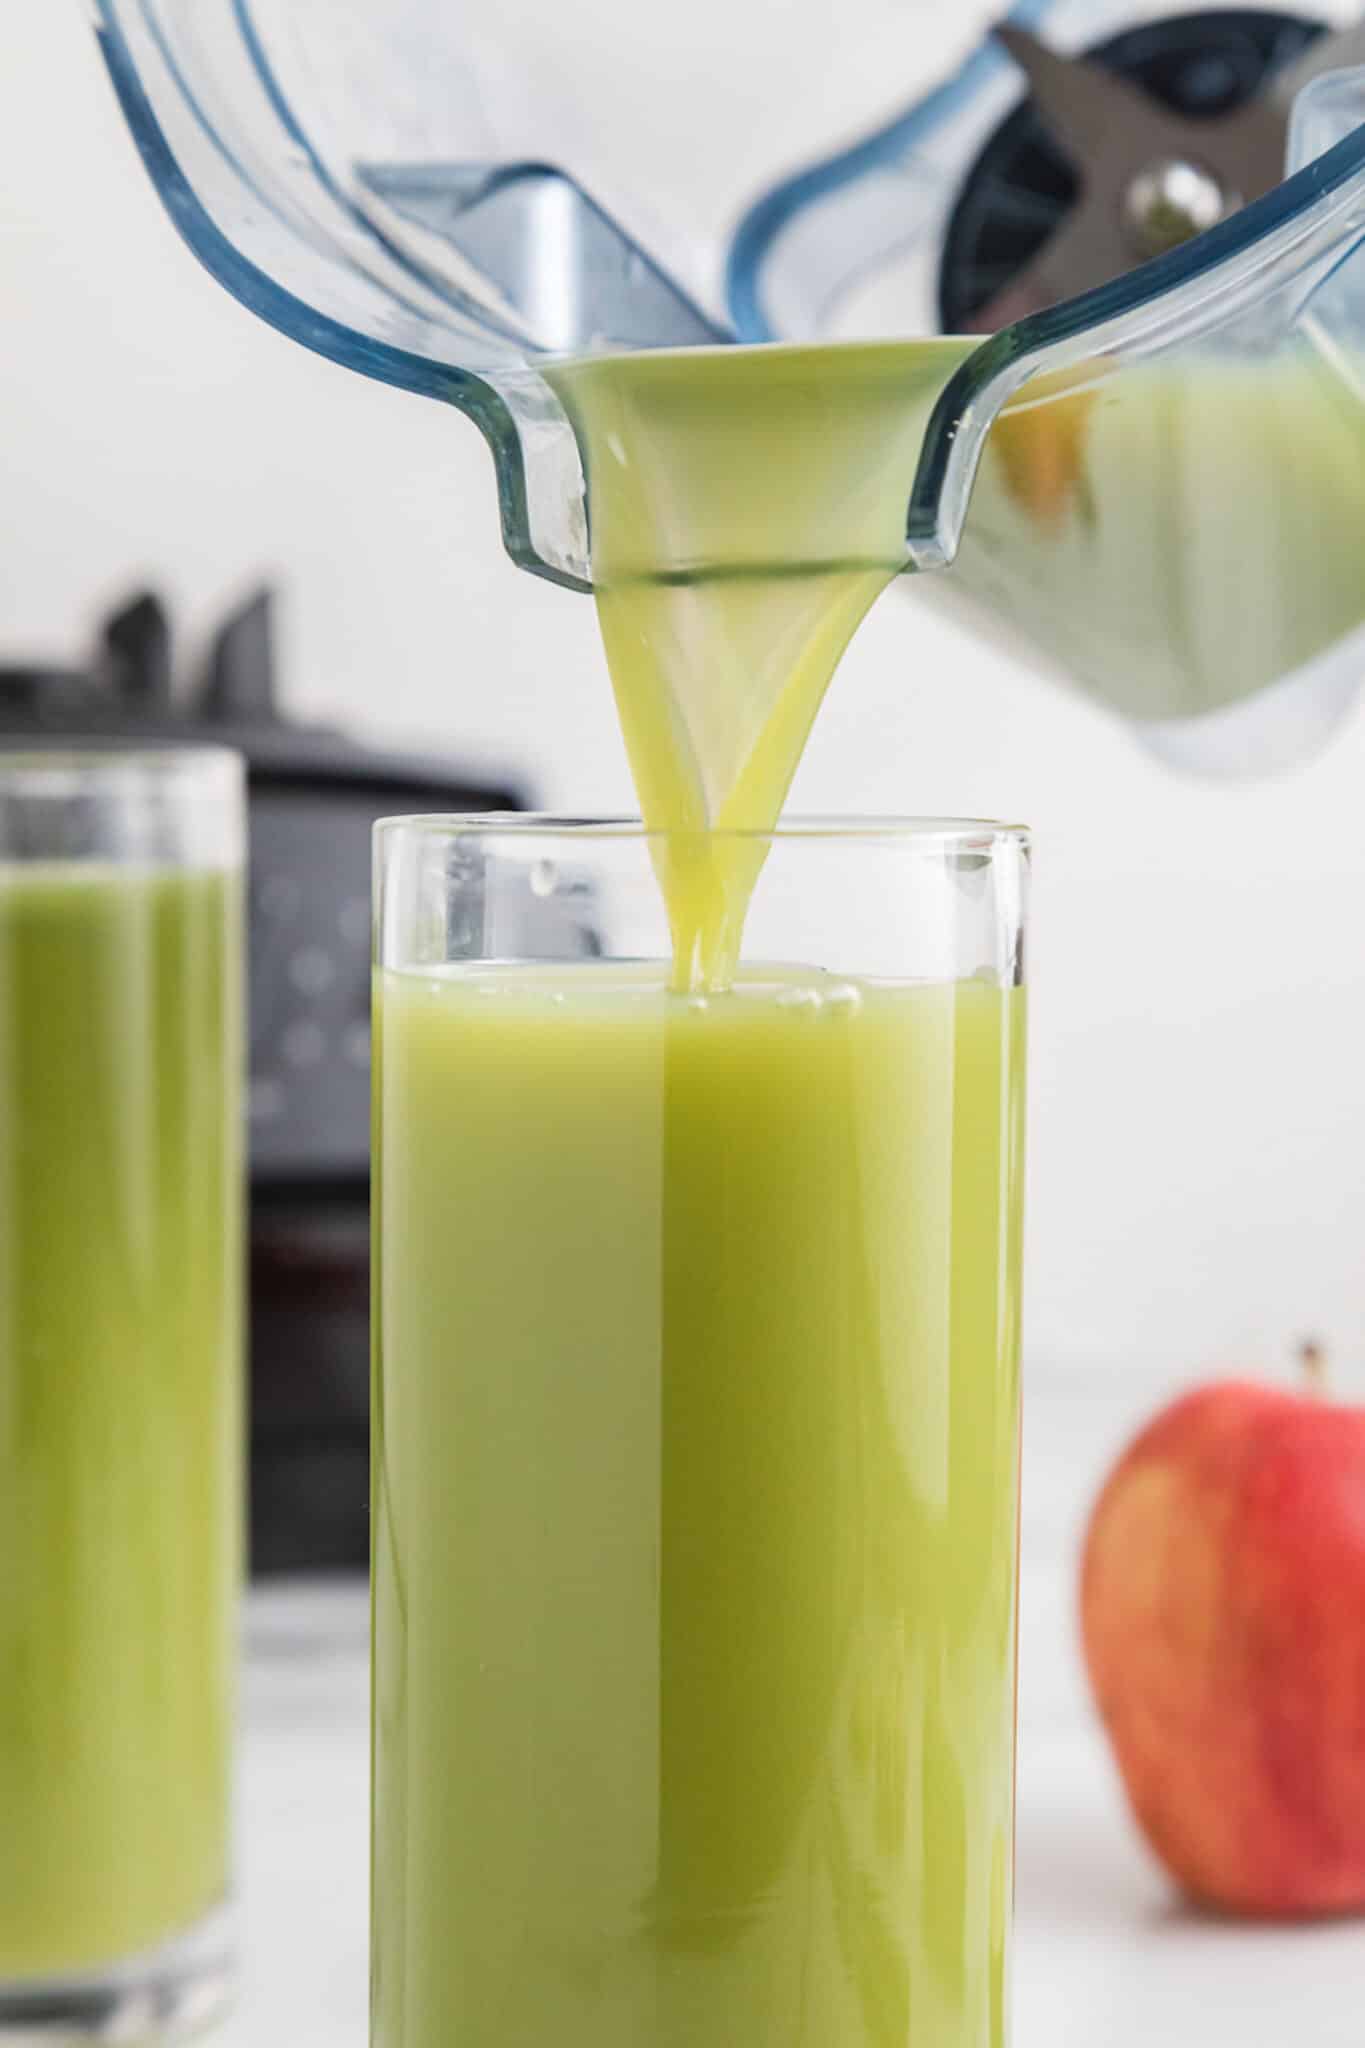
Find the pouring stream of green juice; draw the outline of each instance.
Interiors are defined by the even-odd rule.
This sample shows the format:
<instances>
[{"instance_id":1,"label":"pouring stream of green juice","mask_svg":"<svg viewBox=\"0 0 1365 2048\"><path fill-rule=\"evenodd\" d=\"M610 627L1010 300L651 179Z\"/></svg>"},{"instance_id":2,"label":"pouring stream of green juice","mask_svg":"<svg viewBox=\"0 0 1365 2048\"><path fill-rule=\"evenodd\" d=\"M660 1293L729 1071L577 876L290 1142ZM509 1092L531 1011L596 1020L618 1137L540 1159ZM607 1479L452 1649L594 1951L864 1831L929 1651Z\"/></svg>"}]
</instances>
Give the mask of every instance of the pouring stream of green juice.
<instances>
[{"instance_id":1,"label":"pouring stream of green juice","mask_svg":"<svg viewBox=\"0 0 1365 2048\"><path fill-rule=\"evenodd\" d=\"M707 841L707 828L771 830L840 657L869 606L905 566L905 479L914 473L930 411L973 343L944 339L864 346L663 351L562 365L546 373L577 430L585 468L597 605L618 708L644 818L662 832L658 868L670 911L678 985L701 989L723 984L737 955L747 902L762 866L763 848ZM1357 626L1364 611L1356 508L1365 460L1365 415L1334 368L1307 345L1263 365L1220 355L1027 389L993 426L957 563L922 586L943 601L994 611L1064 650L1071 673L1137 718L1188 718L1218 711L1293 673Z\"/></svg>"},{"instance_id":2,"label":"pouring stream of green juice","mask_svg":"<svg viewBox=\"0 0 1365 2048\"><path fill-rule=\"evenodd\" d=\"M588 477L598 612L625 741L645 822L664 833L656 860L669 911L678 986L708 989L726 981L738 954L745 909L763 861L763 845L708 840L709 829L770 831L777 818L833 671L868 607L902 565L901 486L914 465L930 406L970 345L946 341L891 348L670 352L585 362L551 372L551 380L577 425Z\"/></svg>"}]
</instances>

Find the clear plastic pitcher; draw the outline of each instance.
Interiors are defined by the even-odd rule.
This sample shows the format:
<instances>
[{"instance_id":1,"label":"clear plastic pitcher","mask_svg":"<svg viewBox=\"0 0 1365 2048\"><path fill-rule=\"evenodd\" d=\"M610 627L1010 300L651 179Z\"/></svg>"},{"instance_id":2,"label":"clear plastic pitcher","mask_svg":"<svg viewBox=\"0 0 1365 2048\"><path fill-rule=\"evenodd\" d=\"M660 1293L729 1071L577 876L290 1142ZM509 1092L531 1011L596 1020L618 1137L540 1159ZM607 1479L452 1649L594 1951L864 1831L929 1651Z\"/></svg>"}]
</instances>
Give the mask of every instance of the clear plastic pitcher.
<instances>
[{"instance_id":1,"label":"clear plastic pitcher","mask_svg":"<svg viewBox=\"0 0 1365 2048\"><path fill-rule=\"evenodd\" d=\"M542 372L557 359L609 351L928 333L940 322L933 280L980 142L1023 89L1006 53L981 39L991 10L922 0L694 0L683 10L592 0L568 11L534 0L435 6L424 0L94 0L101 47L145 163L175 223L200 259L246 306L308 346L375 377L446 400L476 420L494 455L503 538L520 565L580 590L593 584L583 465L570 423ZM907 489L906 567L935 571L917 586L1125 717L1170 758L1224 772L1279 765L1329 732L1365 676L1365 138L1365 73L1328 71L1299 89L1287 135L1292 175L1183 245L982 340L941 396ZM1083 49L1156 10L1095 0L1018 0L1009 20Z\"/></svg>"}]
</instances>

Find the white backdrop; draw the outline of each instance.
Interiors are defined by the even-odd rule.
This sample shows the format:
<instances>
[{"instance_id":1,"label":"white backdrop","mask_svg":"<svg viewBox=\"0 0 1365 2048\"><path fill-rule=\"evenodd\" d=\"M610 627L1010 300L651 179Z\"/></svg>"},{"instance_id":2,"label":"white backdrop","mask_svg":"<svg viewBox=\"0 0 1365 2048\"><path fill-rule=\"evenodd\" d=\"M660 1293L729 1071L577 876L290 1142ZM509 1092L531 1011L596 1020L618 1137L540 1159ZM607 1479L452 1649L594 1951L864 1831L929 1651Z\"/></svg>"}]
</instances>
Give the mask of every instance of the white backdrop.
<instances>
[{"instance_id":1,"label":"white backdrop","mask_svg":"<svg viewBox=\"0 0 1365 2048\"><path fill-rule=\"evenodd\" d=\"M799 809L959 811L1027 819L1037 839L1028 1338L1035 1354L1076 1367L1271 1365L1310 1329L1339 1351L1342 1377L1365 1379L1365 724L1357 717L1324 760L1286 780L1233 791L1174 781L1096 714L1039 685L893 592L864 628L824 711L794 796ZM471 425L317 361L256 323L198 271L165 222L136 161L78 5L45 0L25 8L0 70L0 656L74 656L100 607L140 577L156 580L198 634L255 577L278 577L287 592L283 654L291 710L528 772L547 806L625 807L631 799L590 606L508 567L498 547L490 463Z\"/></svg>"}]
</instances>

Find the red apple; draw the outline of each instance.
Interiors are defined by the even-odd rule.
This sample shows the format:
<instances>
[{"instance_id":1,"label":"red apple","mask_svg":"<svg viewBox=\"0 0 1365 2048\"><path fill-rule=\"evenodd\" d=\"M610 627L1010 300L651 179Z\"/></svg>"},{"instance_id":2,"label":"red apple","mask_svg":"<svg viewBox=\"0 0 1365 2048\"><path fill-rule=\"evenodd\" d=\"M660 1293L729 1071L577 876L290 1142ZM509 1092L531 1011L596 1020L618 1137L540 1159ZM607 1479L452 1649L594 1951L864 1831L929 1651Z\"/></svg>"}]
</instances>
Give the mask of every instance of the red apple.
<instances>
[{"instance_id":1,"label":"red apple","mask_svg":"<svg viewBox=\"0 0 1365 2048\"><path fill-rule=\"evenodd\" d=\"M1200 1901L1249 1915L1300 1916L1365 1909L1365 1409L1236 1381L1204 1387L1173 1403L1146 1428L1110 1475L1093 1512L1084 1552L1081 1601L1083 1641L1090 1677L1136 1818L1157 1854L1184 1890Z\"/></svg>"}]
</instances>

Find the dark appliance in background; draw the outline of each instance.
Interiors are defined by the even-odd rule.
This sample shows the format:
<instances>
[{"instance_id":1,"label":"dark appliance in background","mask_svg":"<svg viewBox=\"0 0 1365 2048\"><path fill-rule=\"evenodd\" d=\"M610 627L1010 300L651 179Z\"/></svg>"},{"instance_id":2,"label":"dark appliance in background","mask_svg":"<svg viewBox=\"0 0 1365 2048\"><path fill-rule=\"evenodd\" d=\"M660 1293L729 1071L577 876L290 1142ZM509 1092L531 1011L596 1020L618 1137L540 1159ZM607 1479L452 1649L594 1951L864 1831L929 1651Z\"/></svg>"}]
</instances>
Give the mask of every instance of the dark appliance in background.
<instances>
[{"instance_id":1,"label":"dark appliance in background","mask_svg":"<svg viewBox=\"0 0 1365 2048\"><path fill-rule=\"evenodd\" d=\"M88 668L0 667L0 748L225 743L246 756L249 806L249 1028L250 1492L252 1573L366 1567L368 1553L370 833L377 817L406 812L522 809L524 789L473 782L452 764L367 748L332 730L293 724L281 716L275 697L270 592L263 589L222 623L196 688L173 692L171 634L164 608L147 592L107 618Z\"/></svg>"}]
</instances>

